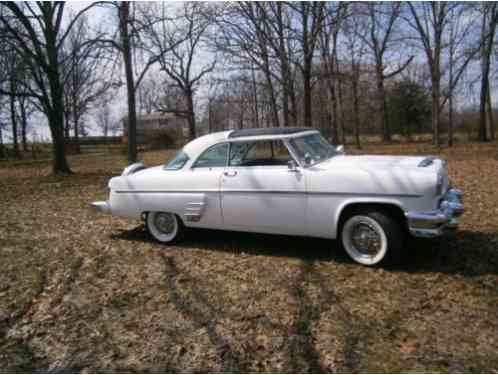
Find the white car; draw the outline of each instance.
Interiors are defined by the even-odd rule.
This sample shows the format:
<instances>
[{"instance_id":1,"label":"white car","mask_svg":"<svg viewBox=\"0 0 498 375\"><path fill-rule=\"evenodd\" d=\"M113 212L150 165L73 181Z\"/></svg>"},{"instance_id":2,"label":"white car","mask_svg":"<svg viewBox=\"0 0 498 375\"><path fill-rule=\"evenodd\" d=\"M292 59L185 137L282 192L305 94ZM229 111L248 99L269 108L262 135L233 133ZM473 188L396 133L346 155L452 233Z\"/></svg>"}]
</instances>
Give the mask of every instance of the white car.
<instances>
[{"instance_id":1,"label":"white car","mask_svg":"<svg viewBox=\"0 0 498 375\"><path fill-rule=\"evenodd\" d=\"M461 200L461 191L450 188L444 161L437 157L391 156L346 156L341 147L333 147L315 130L308 128L261 128L217 132L197 138L186 145L167 164L148 168L139 163L128 166L119 177L112 178L109 183L110 196L108 201L93 202L91 206L103 212L132 219L144 219L151 235L160 242L171 243L179 239L186 227L205 228L339 239L347 253L357 262L366 265L375 265L396 257L402 249L405 236L434 237L458 226L458 217L464 210Z\"/></svg>"}]
</instances>

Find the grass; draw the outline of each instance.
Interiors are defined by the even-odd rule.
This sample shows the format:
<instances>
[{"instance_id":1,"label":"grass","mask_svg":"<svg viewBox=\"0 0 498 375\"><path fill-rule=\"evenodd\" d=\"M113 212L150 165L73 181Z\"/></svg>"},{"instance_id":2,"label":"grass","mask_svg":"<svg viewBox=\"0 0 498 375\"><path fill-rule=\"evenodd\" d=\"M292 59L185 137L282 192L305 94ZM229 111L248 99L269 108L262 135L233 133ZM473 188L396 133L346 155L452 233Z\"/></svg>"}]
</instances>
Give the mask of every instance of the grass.
<instances>
[{"instance_id":1,"label":"grass","mask_svg":"<svg viewBox=\"0 0 498 375\"><path fill-rule=\"evenodd\" d=\"M350 262L334 241L202 230L190 232L185 240L172 248L154 242L141 223L112 218L88 210L87 203L105 197L108 178L119 173L126 164L121 155L104 153L69 157L74 176L50 177L50 165L17 165L15 169L0 165L0 372L406 372L498 372L498 175L497 144L460 144L453 149L442 149L453 183L465 190L466 213L455 238L406 242L404 262L392 268L366 268ZM367 145L363 150L347 150L354 153L433 154L435 150L428 144ZM172 151L155 151L141 154L147 164L162 163Z\"/></svg>"}]
</instances>

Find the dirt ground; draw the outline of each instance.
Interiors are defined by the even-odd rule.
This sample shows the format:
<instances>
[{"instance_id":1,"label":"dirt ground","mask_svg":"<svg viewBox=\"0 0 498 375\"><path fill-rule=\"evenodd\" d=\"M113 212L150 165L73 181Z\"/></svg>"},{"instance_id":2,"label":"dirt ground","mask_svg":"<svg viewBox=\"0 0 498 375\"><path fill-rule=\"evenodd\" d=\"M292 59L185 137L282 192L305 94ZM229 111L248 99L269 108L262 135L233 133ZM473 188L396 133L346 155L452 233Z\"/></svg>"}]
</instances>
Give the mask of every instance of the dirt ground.
<instances>
[{"instance_id":1,"label":"dirt ground","mask_svg":"<svg viewBox=\"0 0 498 375\"><path fill-rule=\"evenodd\" d=\"M192 231L181 244L169 248L153 241L140 222L130 222L90 211L87 202L105 198L108 178L121 172L126 163L121 155L99 154L74 156L69 159L75 174L67 177L51 177L49 165L14 166L0 165L0 372L376 372L498 372L498 145L465 144L443 151L453 183L465 190L466 213L456 237L425 241L407 241L403 263L393 268L367 268L350 262L334 241L213 231ZM369 146L353 153L435 154L429 145ZM147 164L160 163L168 157L168 151L142 154Z\"/></svg>"}]
</instances>

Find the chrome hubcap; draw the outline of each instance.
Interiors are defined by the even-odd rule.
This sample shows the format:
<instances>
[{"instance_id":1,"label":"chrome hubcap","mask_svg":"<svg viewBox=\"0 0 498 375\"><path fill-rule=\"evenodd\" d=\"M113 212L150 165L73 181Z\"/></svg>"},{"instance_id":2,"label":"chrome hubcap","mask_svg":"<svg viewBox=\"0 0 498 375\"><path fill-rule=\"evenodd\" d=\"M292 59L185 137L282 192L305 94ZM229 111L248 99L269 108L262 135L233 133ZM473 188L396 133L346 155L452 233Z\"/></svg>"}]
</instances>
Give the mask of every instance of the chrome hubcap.
<instances>
[{"instance_id":1,"label":"chrome hubcap","mask_svg":"<svg viewBox=\"0 0 498 375\"><path fill-rule=\"evenodd\" d=\"M160 213L156 214L154 219L154 223L157 229L161 232L165 234L170 234L174 231L175 227L175 220L172 215L173 214L165 213Z\"/></svg>"},{"instance_id":2,"label":"chrome hubcap","mask_svg":"<svg viewBox=\"0 0 498 375\"><path fill-rule=\"evenodd\" d=\"M354 226L351 237L352 243L357 250L359 252L365 255L372 256L376 255L380 251L381 247L381 239L380 235L376 229L370 224L365 222L360 222Z\"/></svg>"}]
</instances>

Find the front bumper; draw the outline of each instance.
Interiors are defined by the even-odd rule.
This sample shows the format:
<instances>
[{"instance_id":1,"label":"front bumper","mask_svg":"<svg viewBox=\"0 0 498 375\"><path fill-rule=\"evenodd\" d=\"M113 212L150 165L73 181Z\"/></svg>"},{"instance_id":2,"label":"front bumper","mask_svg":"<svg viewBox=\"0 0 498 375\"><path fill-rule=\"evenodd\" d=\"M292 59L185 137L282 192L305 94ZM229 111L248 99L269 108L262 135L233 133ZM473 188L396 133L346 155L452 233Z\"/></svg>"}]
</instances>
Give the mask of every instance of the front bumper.
<instances>
[{"instance_id":1,"label":"front bumper","mask_svg":"<svg viewBox=\"0 0 498 375\"><path fill-rule=\"evenodd\" d=\"M458 227L459 223L458 217L464 212L464 207L461 199L462 195L462 191L455 189L449 189L441 199L438 209L426 212L418 212L414 211L406 213L406 216L409 230L412 236L419 237L430 238L439 236L449 229L454 229Z\"/></svg>"},{"instance_id":2,"label":"front bumper","mask_svg":"<svg viewBox=\"0 0 498 375\"><path fill-rule=\"evenodd\" d=\"M101 212L108 213L110 212L110 205L108 201L96 201L91 203L90 202L90 207L91 207Z\"/></svg>"}]
</instances>

